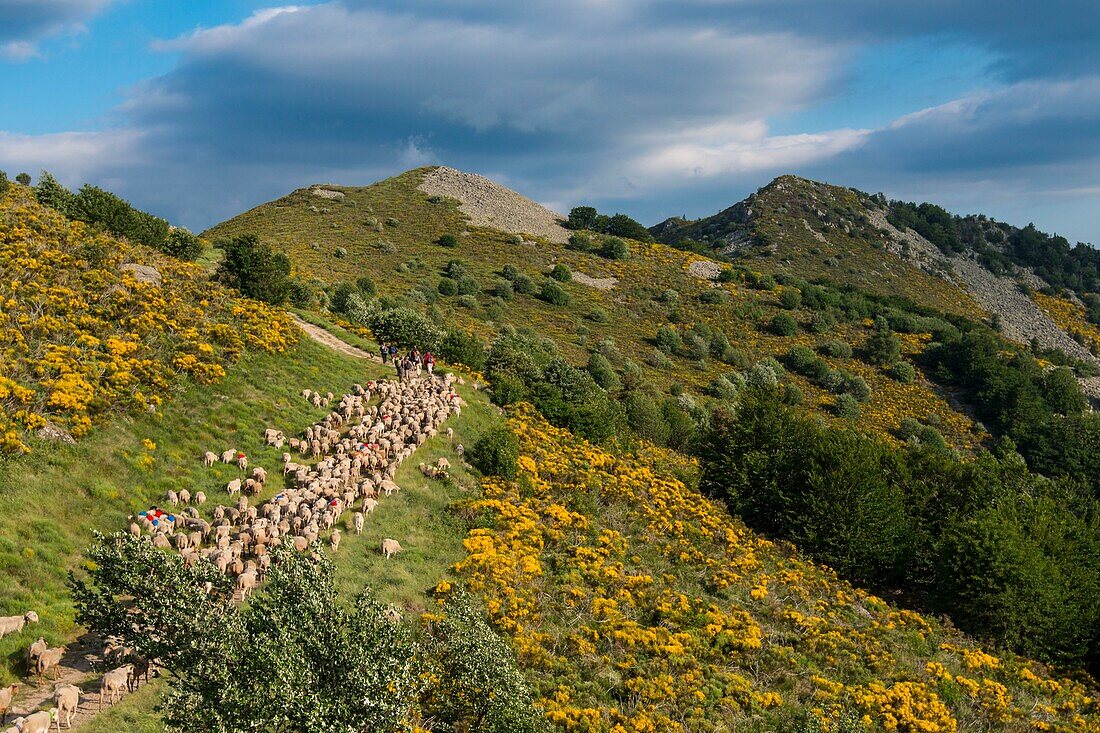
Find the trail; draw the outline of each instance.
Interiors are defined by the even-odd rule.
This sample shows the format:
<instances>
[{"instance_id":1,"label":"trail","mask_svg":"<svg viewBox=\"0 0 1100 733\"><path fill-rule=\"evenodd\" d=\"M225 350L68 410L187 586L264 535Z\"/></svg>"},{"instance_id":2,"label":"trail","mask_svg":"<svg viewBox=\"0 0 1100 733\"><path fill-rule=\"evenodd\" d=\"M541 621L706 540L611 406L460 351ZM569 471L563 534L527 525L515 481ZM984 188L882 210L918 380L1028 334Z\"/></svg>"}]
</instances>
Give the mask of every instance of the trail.
<instances>
[{"instance_id":1,"label":"trail","mask_svg":"<svg viewBox=\"0 0 1100 733\"><path fill-rule=\"evenodd\" d=\"M310 338L340 353L350 356L370 360L381 364L381 357L369 353L344 341L327 330L303 320L296 315L290 314L296 323Z\"/></svg>"}]
</instances>

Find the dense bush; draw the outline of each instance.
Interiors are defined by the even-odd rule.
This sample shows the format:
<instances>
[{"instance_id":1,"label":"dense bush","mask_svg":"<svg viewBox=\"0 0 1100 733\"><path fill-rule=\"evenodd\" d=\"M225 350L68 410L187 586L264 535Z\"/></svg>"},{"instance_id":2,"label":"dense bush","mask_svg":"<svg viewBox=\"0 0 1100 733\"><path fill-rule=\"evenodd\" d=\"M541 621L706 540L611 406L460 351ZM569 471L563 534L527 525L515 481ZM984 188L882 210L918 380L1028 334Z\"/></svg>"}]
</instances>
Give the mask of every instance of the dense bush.
<instances>
[{"instance_id":1,"label":"dense bush","mask_svg":"<svg viewBox=\"0 0 1100 733\"><path fill-rule=\"evenodd\" d=\"M561 263L555 265L548 276L560 282L568 282L572 280L572 273L568 265Z\"/></svg>"},{"instance_id":2,"label":"dense bush","mask_svg":"<svg viewBox=\"0 0 1100 733\"><path fill-rule=\"evenodd\" d=\"M769 330L774 334L778 336L788 337L796 334L798 329L798 325L794 318L786 313L779 313L772 318L769 324Z\"/></svg>"},{"instance_id":3,"label":"dense bush","mask_svg":"<svg viewBox=\"0 0 1100 733\"><path fill-rule=\"evenodd\" d=\"M906 384L912 383L916 378L916 370L912 363L905 361L900 361L891 368L890 375L899 382Z\"/></svg>"},{"instance_id":4,"label":"dense bush","mask_svg":"<svg viewBox=\"0 0 1100 733\"><path fill-rule=\"evenodd\" d=\"M780 296L779 302L784 309L791 310L797 309L802 304L802 293L798 288L791 286L785 286Z\"/></svg>"},{"instance_id":5,"label":"dense bush","mask_svg":"<svg viewBox=\"0 0 1100 733\"><path fill-rule=\"evenodd\" d=\"M157 249L162 249L167 238L169 230L167 221L134 208L128 202L113 194L97 187L85 184L72 199L70 215L82 221L103 226L109 232Z\"/></svg>"},{"instance_id":6,"label":"dense bush","mask_svg":"<svg viewBox=\"0 0 1100 733\"><path fill-rule=\"evenodd\" d=\"M638 222L625 214L618 213L610 217L598 213L594 207L588 206L579 206L572 209L564 225L570 229L581 229L593 231L618 237L624 237L641 241L653 241L652 236L646 228Z\"/></svg>"},{"instance_id":7,"label":"dense bush","mask_svg":"<svg viewBox=\"0 0 1100 733\"><path fill-rule=\"evenodd\" d=\"M821 352L827 356L834 358L845 359L850 358L853 353L852 347L847 342L837 339L833 339L823 344L820 348Z\"/></svg>"},{"instance_id":8,"label":"dense bush","mask_svg":"<svg viewBox=\"0 0 1100 733\"><path fill-rule=\"evenodd\" d=\"M567 305L571 302L571 298L568 292L563 288L556 281L548 279L542 284L539 295L540 299L550 304L557 306L562 306Z\"/></svg>"},{"instance_id":9,"label":"dense bush","mask_svg":"<svg viewBox=\"0 0 1100 733\"><path fill-rule=\"evenodd\" d=\"M887 320L880 316L876 321L873 333L867 340L863 348L864 358L870 363L882 366L888 366L894 364L900 357L900 345Z\"/></svg>"},{"instance_id":10,"label":"dense bush","mask_svg":"<svg viewBox=\"0 0 1100 733\"><path fill-rule=\"evenodd\" d=\"M438 351L444 335L443 331L422 313L405 307L398 307L387 309L379 309L371 316L369 327L378 341L395 344L402 349L415 347L426 351Z\"/></svg>"},{"instance_id":11,"label":"dense bush","mask_svg":"<svg viewBox=\"0 0 1100 733\"><path fill-rule=\"evenodd\" d=\"M590 356L586 369L597 384L602 388L608 391L617 391L621 386L621 381L607 357L598 352L593 352Z\"/></svg>"},{"instance_id":12,"label":"dense bush","mask_svg":"<svg viewBox=\"0 0 1100 733\"><path fill-rule=\"evenodd\" d=\"M185 228L176 227L170 230L162 248L165 253L185 261L194 261L202 253L204 246L202 240Z\"/></svg>"},{"instance_id":13,"label":"dense bush","mask_svg":"<svg viewBox=\"0 0 1100 733\"><path fill-rule=\"evenodd\" d=\"M605 237L599 251L600 255L605 258L615 260L624 260L629 258L631 254L630 246L623 240L617 237Z\"/></svg>"},{"instance_id":14,"label":"dense bush","mask_svg":"<svg viewBox=\"0 0 1100 733\"><path fill-rule=\"evenodd\" d=\"M459 240L452 234L444 234L436 240L440 246L448 248L456 248Z\"/></svg>"},{"instance_id":15,"label":"dense bush","mask_svg":"<svg viewBox=\"0 0 1100 733\"><path fill-rule=\"evenodd\" d=\"M699 299L703 304L716 305L725 302L728 298L727 292L721 288L710 288L712 289L705 290L700 294Z\"/></svg>"},{"instance_id":16,"label":"dense bush","mask_svg":"<svg viewBox=\"0 0 1100 733\"><path fill-rule=\"evenodd\" d=\"M214 245L224 250L225 255L217 270L217 276L222 282L235 288L248 297L277 305L286 302L290 292L290 262L285 254L273 251L270 246L262 242L254 235L240 235L231 239L220 240Z\"/></svg>"},{"instance_id":17,"label":"dense bush","mask_svg":"<svg viewBox=\"0 0 1100 733\"><path fill-rule=\"evenodd\" d=\"M519 447L517 438L513 432L504 427L494 427L484 432L475 444L471 453L471 462L482 474L495 476L510 479L515 477L519 455Z\"/></svg>"},{"instance_id":18,"label":"dense bush","mask_svg":"<svg viewBox=\"0 0 1100 733\"><path fill-rule=\"evenodd\" d=\"M845 393L838 396L833 407L834 414L838 417L846 419L854 419L859 417L860 411L858 402L854 396Z\"/></svg>"},{"instance_id":19,"label":"dense bush","mask_svg":"<svg viewBox=\"0 0 1100 733\"><path fill-rule=\"evenodd\" d=\"M442 277L437 286L437 290L441 296L452 296L456 294L458 290L455 280L449 277Z\"/></svg>"}]
</instances>

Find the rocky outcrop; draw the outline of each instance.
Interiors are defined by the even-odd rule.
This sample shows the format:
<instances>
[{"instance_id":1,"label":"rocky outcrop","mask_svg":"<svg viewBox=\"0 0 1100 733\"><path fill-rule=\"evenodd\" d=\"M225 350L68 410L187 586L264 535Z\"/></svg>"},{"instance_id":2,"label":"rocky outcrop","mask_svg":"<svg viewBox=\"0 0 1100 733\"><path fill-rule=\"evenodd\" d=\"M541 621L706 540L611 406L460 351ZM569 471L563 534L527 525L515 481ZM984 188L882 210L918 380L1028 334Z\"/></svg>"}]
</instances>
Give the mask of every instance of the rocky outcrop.
<instances>
[{"instance_id":1,"label":"rocky outcrop","mask_svg":"<svg viewBox=\"0 0 1100 733\"><path fill-rule=\"evenodd\" d=\"M570 233L562 226L563 216L483 176L441 166L432 170L425 175L418 189L430 195L449 197L460 202L459 210L468 217L471 224L514 234L526 234L542 237L554 243L566 243Z\"/></svg>"},{"instance_id":2,"label":"rocky outcrop","mask_svg":"<svg viewBox=\"0 0 1100 733\"><path fill-rule=\"evenodd\" d=\"M162 275L155 267L136 263L127 263L120 266L120 271L131 273L137 282L150 283L156 285L160 285L162 281Z\"/></svg>"}]
</instances>

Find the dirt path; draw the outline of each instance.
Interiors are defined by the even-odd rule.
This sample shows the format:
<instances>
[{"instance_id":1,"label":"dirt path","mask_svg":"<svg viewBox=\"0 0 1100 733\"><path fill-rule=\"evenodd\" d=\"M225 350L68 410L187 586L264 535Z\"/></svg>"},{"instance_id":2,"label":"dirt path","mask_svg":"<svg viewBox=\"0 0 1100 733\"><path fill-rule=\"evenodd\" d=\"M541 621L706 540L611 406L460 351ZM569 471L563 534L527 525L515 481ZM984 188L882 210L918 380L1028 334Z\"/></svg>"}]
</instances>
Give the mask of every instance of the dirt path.
<instances>
[{"instance_id":1,"label":"dirt path","mask_svg":"<svg viewBox=\"0 0 1100 733\"><path fill-rule=\"evenodd\" d=\"M295 315L291 314L298 326L312 339L338 352L351 356L371 360L381 364L381 358L349 344L323 328L307 322Z\"/></svg>"}]
</instances>

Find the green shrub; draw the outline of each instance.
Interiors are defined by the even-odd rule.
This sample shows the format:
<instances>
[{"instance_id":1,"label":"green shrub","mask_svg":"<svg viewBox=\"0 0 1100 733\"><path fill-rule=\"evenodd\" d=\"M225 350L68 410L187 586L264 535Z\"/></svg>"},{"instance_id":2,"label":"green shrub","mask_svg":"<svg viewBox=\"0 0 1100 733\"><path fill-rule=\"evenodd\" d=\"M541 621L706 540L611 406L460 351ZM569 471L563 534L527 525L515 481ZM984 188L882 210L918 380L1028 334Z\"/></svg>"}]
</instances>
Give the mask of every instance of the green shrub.
<instances>
[{"instance_id":1,"label":"green shrub","mask_svg":"<svg viewBox=\"0 0 1100 733\"><path fill-rule=\"evenodd\" d=\"M29 186L32 180L30 175L26 172L22 172L17 174L15 179L18 184L25 186Z\"/></svg>"},{"instance_id":2,"label":"green shrub","mask_svg":"<svg viewBox=\"0 0 1100 733\"><path fill-rule=\"evenodd\" d=\"M590 252L594 250L595 246L592 240L588 235L580 233L574 233L569 238L567 245L567 249L585 252Z\"/></svg>"},{"instance_id":3,"label":"green shrub","mask_svg":"<svg viewBox=\"0 0 1100 733\"><path fill-rule=\"evenodd\" d=\"M529 294L534 291L534 284L530 277L522 273L516 275L511 282L516 293Z\"/></svg>"},{"instance_id":4,"label":"green shrub","mask_svg":"<svg viewBox=\"0 0 1100 733\"><path fill-rule=\"evenodd\" d=\"M505 240L507 244L514 245L522 245L524 241L523 237L518 234L513 234L508 236Z\"/></svg>"},{"instance_id":5,"label":"green shrub","mask_svg":"<svg viewBox=\"0 0 1100 733\"><path fill-rule=\"evenodd\" d=\"M517 276L519 276L520 272L513 264L509 263L509 264L504 265L500 273L503 278L510 281L514 281Z\"/></svg>"},{"instance_id":6,"label":"green shrub","mask_svg":"<svg viewBox=\"0 0 1100 733\"><path fill-rule=\"evenodd\" d=\"M172 229L168 234L162 248L165 253L184 261L194 261L202 252L205 244L195 235L185 228L176 227Z\"/></svg>"},{"instance_id":7,"label":"green shrub","mask_svg":"<svg viewBox=\"0 0 1100 733\"><path fill-rule=\"evenodd\" d=\"M680 295L678 291L674 289L666 289L659 294L656 298L657 301L673 305L679 301Z\"/></svg>"},{"instance_id":8,"label":"green shrub","mask_svg":"<svg viewBox=\"0 0 1100 733\"><path fill-rule=\"evenodd\" d=\"M834 414L839 417L846 419L853 419L858 418L860 413L859 404L853 396L848 394L840 394L837 398L833 407Z\"/></svg>"},{"instance_id":9,"label":"green shrub","mask_svg":"<svg viewBox=\"0 0 1100 733\"><path fill-rule=\"evenodd\" d=\"M456 303L461 307L472 310L478 308L478 302L475 296L467 294L459 296L456 300Z\"/></svg>"},{"instance_id":10,"label":"green shrub","mask_svg":"<svg viewBox=\"0 0 1100 733\"><path fill-rule=\"evenodd\" d=\"M552 278L561 282L568 282L572 280L572 273L567 264L560 263L555 265L549 275Z\"/></svg>"},{"instance_id":11,"label":"green shrub","mask_svg":"<svg viewBox=\"0 0 1100 733\"><path fill-rule=\"evenodd\" d=\"M334 251L334 256L341 259L346 257L348 253L347 249L341 246L337 246Z\"/></svg>"},{"instance_id":12,"label":"green shrub","mask_svg":"<svg viewBox=\"0 0 1100 733\"><path fill-rule=\"evenodd\" d=\"M769 329L774 335L787 337L795 335L798 329L798 325L794 318L786 313L781 313L774 316L770 322Z\"/></svg>"},{"instance_id":13,"label":"green shrub","mask_svg":"<svg viewBox=\"0 0 1100 733\"><path fill-rule=\"evenodd\" d=\"M852 348L847 342L838 339L834 339L827 342L820 347L821 352L827 356L840 359L846 359L851 357L853 352Z\"/></svg>"},{"instance_id":14,"label":"green shrub","mask_svg":"<svg viewBox=\"0 0 1100 733\"><path fill-rule=\"evenodd\" d=\"M456 285L457 293L460 295L475 295L480 292L480 286L477 280L472 277L467 275L462 277L457 280Z\"/></svg>"},{"instance_id":15,"label":"green shrub","mask_svg":"<svg viewBox=\"0 0 1100 733\"><path fill-rule=\"evenodd\" d=\"M505 279L497 279L493 286L493 294L497 297L505 301L513 300L514 294L514 287L512 281Z\"/></svg>"},{"instance_id":16,"label":"green shrub","mask_svg":"<svg viewBox=\"0 0 1100 733\"><path fill-rule=\"evenodd\" d=\"M804 346L795 346L784 356L784 362L789 369L814 381L823 380L830 372L829 365L811 349Z\"/></svg>"},{"instance_id":17,"label":"green shrub","mask_svg":"<svg viewBox=\"0 0 1100 733\"><path fill-rule=\"evenodd\" d=\"M473 334L455 329L449 329L439 346L439 354L442 359L451 364L462 364L475 371L483 371L486 361L486 351L485 344Z\"/></svg>"},{"instance_id":18,"label":"green shrub","mask_svg":"<svg viewBox=\"0 0 1100 733\"><path fill-rule=\"evenodd\" d=\"M220 281L235 288L247 297L277 305L284 303L289 296L291 263L285 254L273 251L269 245L263 243L254 235L241 235L228 240L222 240L219 244L225 255L217 270L217 276Z\"/></svg>"},{"instance_id":19,"label":"green shrub","mask_svg":"<svg viewBox=\"0 0 1100 733\"><path fill-rule=\"evenodd\" d=\"M802 304L802 294L800 290L792 286L785 286L780 296L779 300L780 304L784 309L791 310L797 309Z\"/></svg>"},{"instance_id":20,"label":"green shrub","mask_svg":"<svg viewBox=\"0 0 1100 733\"><path fill-rule=\"evenodd\" d=\"M710 305L715 305L723 303L727 300L728 294L723 288L712 288L702 292L699 297L699 299L702 303Z\"/></svg>"},{"instance_id":21,"label":"green shrub","mask_svg":"<svg viewBox=\"0 0 1100 733\"><path fill-rule=\"evenodd\" d=\"M737 272L735 269L727 267L722 269L717 276L717 281L720 283L727 283L736 281L738 278Z\"/></svg>"},{"instance_id":22,"label":"green shrub","mask_svg":"<svg viewBox=\"0 0 1100 733\"><path fill-rule=\"evenodd\" d=\"M722 375L718 375L710 383L708 387L708 392L713 396L719 399L730 401L736 400L738 393L738 389L729 379Z\"/></svg>"},{"instance_id":23,"label":"green shrub","mask_svg":"<svg viewBox=\"0 0 1100 733\"><path fill-rule=\"evenodd\" d=\"M735 347L731 346L724 350L720 356L720 360L725 364L743 369L748 368L751 362L747 354Z\"/></svg>"},{"instance_id":24,"label":"green shrub","mask_svg":"<svg viewBox=\"0 0 1100 733\"><path fill-rule=\"evenodd\" d=\"M630 258L631 252L629 245L623 240L617 237L608 237L604 239L600 249L600 255L605 258L615 260L624 260Z\"/></svg>"},{"instance_id":25,"label":"green shrub","mask_svg":"<svg viewBox=\"0 0 1100 733\"><path fill-rule=\"evenodd\" d=\"M670 354L674 353L680 349L682 345L682 339L679 333L674 329L667 325L663 325L658 328L655 338L655 343L660 350L666 354Z\"/></svg>"},{"instance_id":26,"label":"green shrub","mask_svg":"<svg viewBox=\"0 0 1100 733\"><path fill-rule=\"evenodd\" d=\"M606 311L600 307L596 307L587 314L586 318L595 323L607 323L610 321L610 317Z\"/></svg>"},{"instance_id":27,"label":"green shrub","mask_svg":"<svg viewBox=\"0 0 1100 733\"><path fill-rule=\"evenodd\" d=\"M891 368L891 376L899 382L905 384L912 383L916 378L916 370L912 363L905 361L900 361Z\"/></svg>"},{"instance_id":28,"label":"green shrub","mask_svg":"<svg viewBox=\"0 0 1100 733\"><path fill-rule=\"evenodd\" d=\"M568 305L571 301L571 297L567 291L556 281L548 279L543 283L538 297L545 302L557 306L563 306Z\"/></svg>"},{"instance_id":29,"label":"green shrub","mask_svg":"<svg viewBox=\"0 0 1100 733\"><path fill-rule=\"evenodd\" d=\"M866 360L870 363L882 366L893 365L900 357L900 345L897 339L885 318L880 317L876 319L875 330L866 342L863 350Z\"/></svg>"},{"instance_id":30,"label":"green shrub","mask_svg":"<svg viewBox=\"0 0 1100 733\"><path fill-rule=\"evenodd\" d=\"M621 382L618 376L607 357L600 353L595 352L590 355L587 366L587 370L597 384L602 388L608 391L613 391L618 390L621 386Z\"/></svg>"},{"instance_id":31,"label":"green shrub","mask_svg":"<svg viewBox=\"0 0 1100 733\"><path fill-rule=\"evenodd\" d=\"M794 406L800 405L803 401L804 397L802 390L795 384L786 384L783 391L782 400L784 404Z\"/></svg>"},{"instance_id":32,"label":"green shrub","mask_svg":"<svg viewBox=\"0 0 1100 733\"><path fill-rule=\"evenodd\" d=\"M405 307L399 307L390 309L379 310L371 319L369 326L377 340L395 344L402 349L416 347L424 350L437 351L444 334L441 329L422 313Z\"/></svg>"},{"instance_id":33,"label":"green shrub","mask_svg":"<svg viewBox=\"0 0 1100 733\"><path fill-rule=\"evenodd\" d=\"M0 170L0 195L2 195L7 191L10 186L9 180L5 171Z\"/></svg>"},{"instance_id":34,"label":"green shrub","mask_svg":"<svg viewBox=\"0 0 1100 733\"><path fill-rule=\"evenodd\" d=\"M458 244L458 239L452 234L444 234L436 240L438 245L448 248L455 248Z\"/></svg>"},{"instance_id":35,"label":"green shrub","mask_svg":"<svg viewBox=\"0 0 1100 733\"><path fill-rule=\"evenodd\" d=\"M449 277L444 277L440 279L436 290L442 295L447 296L452 296L456 294L458 289L455 280Z\"/></svg>"},{"instance_id":36,"label":"green shrub","mask_svg":"<svg viewBox=\"0 0 1100 733\"><path fill-rule=\"evenodd\" d=\"M360 291L365 297L370 298L374 297L376 294L376 286L374 281L368 276L361 276L356 281L356 285Z\"/></svg>"},{"instance_id":37,"label":"green shrub","mask_svg":"<svg viewBox=\"0 0 1100 733\"><path fill-rule=\"evenodd\" d=\"M516 435L505 427L495 427L485 431L475 444L471 452L471 463L485 476L497 476L507 479L512 479L516 476L519 453L519 444Z\"/></svg>"}]
</instances>

